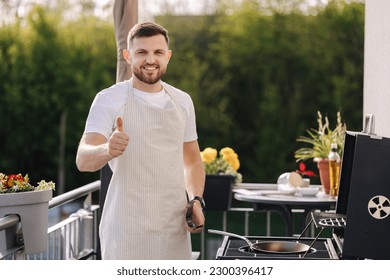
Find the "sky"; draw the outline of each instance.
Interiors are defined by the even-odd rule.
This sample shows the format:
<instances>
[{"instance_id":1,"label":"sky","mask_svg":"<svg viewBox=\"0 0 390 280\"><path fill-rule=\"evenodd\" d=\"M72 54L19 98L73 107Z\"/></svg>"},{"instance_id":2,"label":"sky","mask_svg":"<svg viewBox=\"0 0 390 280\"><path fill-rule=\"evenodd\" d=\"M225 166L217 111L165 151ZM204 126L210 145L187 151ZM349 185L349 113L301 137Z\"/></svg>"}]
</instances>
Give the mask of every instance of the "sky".
<instances>
[{"instance_id":1,"label":"sky","mask_svg":"<svg viewBox=\"0 0 390 280\"><path fill-rule=\"evenodd\" d=\"M215 3L222 0L138 0L138 22L149 20L153 21L155 15L163 14L169 12L174 14L183 15L205 14L214 12ZM0 8L8 2L11 6L13 5L20 4L18 11L19 16L23 16L26 14L33 3L40 3L46 5L54 5L62 2L75 8L75 10L71 12L69 16L77 14L77 9L83 1L77 0L59 0L55 1L45 0L10 0L8 1L0 1ZM97 5L95 10L95 14L106 18L112 18L112 7L115 1L116 0L94 0ZM5 9L1 9L0 13L1 21L12 21L15 16L14 14L9 14ZM328 0L306 0L305 8L319 4L324 4L328 2ZM261 3L281 3L297 2L290 0L269 0ZM238 3L243 0L229 0ZM8 20L3 19L8 18Z\"/></svg>"},{"instance_id":2,"label":"sky","mask_svg":"<svg viewBox=\"0 0 390 280\"><path fill-rule=\"evenodd\" d=\"M156 15L163 13L167 11L173 11L177 14L199 14L206 10L206 11L218 0L138 0L138 5L139 21L150 20ZM113 4L115 0L97 0L98 6L103 7L108 4Z\"/></svg>"},{"instance_id":3,"label":"sky","mask_svg":"<svg viewBox=\"0 0 390 280\"><path fill-rule=\"evenodd\" d=\"M183 14L187 15L200 14L210 13L214 12L215 3L221 0L138 0L138 7L139 21L152 20L154 15L163 14L168 11L177 14ZM315 6L319 4L322 5L326 4L329 0L306 0L304 5L302 5L302 9L309 8ZM283 3L286 5L291 1L291 3L297 2L296 1L288 0L281 1L279 0L271 1L273 0L269 0L266 2L272 3L277 6L277 3ZM115 0L96 0L101 7L109 3L113 4ZM243 0L230 0L230 1L238 3Z\"/></svg>"},{"instance_id":4,"label":"sky","mask_svg":"<svg viewBox=\"0 0 390 280\"><path fill-rule=\"evenodd\" d=\"M138 9L139 21L153 20L153 16L167 12L173 12L177 14L199 14L205 11L205 7L209 6L220 0L138 0ZM0 22L12 22L16 15L23 17L29 12L33 4L54 5L61 3L61 2L69 6L74 8L74 10L69 12L69 16L75 15L80 8L80 4L84 1L76 0L59 0L55 1L45 0L7 0L3 1L0 1ZM95 10L96 15L108 18L112 17L112 7L115 1L116 0L94 0L94 2L97 6ZM20 7L16 10L11 8L11 10L7 9L7 6L15 8L16 7Z\"/></svg>"}]
</instances>

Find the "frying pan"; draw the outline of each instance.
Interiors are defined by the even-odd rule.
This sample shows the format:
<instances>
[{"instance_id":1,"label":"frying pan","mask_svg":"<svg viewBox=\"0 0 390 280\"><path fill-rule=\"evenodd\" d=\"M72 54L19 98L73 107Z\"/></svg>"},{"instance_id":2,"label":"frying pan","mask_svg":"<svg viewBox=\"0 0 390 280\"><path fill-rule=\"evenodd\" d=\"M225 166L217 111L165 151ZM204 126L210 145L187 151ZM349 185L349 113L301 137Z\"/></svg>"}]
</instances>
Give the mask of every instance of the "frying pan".
<instances>
[{"instance_id":1,"label":"frying pan","mask_svg":"<svg viewBox=\"0 0 390 280\"><path fill-rule=\"evenodd\" d=\"M293 241L274 241L276 240L268 241L264 241L253 243L247 238L243 236L236 234L228 232L210 229L207 231L210 233L217 234L234 237L245 240L248 245L250 250L254 252L284 254L295 254L306 253L310 250L310 246L305 244Z\"/></svg>"}]
</instances>

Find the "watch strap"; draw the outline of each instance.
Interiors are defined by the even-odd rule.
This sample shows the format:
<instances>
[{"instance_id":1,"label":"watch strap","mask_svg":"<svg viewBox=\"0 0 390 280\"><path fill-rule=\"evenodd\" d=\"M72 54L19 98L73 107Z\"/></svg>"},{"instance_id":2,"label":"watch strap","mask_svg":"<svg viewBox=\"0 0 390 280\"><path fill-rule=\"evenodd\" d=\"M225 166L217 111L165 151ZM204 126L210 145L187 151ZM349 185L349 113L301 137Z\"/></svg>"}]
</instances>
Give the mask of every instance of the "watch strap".
<instances>
[{"instance_id":1,"label":"watch strap","mask_svg":"<svg viewBox=\"0 0 390 280\"><path fill-rule=\"evenodd\" d=\"M187 204L186 215L186 221L188 226L193 229L198 229L203 227L203 225L196 225L193 221L192 217L193 213L193 209L195 200L193 199Z\"/></svg>"},{"instance_id":2,"label":"watch strap","mask_svg":"<svg viewBox=\"0 0 390 280\"><path fill-rule=\"evenodd\" d=\"M204 209L206 205L205 206L205 202L203 198L204 197L198 196L194 196L192 200L192 201L197 200L200 202L202 209Z\"/></svg>"}]
</instances>

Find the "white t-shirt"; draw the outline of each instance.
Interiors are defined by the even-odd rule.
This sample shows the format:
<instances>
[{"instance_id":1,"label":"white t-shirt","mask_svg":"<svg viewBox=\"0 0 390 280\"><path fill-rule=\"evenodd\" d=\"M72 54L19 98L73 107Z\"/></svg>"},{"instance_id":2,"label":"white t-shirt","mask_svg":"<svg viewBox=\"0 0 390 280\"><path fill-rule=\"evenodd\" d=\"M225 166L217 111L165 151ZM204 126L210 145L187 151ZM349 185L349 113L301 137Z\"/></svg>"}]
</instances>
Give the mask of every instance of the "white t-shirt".
<instances>
[{"instance_id":1,"label":"white t-shirt","mask_svg":"<svg viewBox=\"0 0 390 280\"><path fill-rule=\"evenodd\" d=\"M123 81L99 92L95 97L90 109L87 119L84 133L100 133L108 139L114 130L116 125L115 121L117 116L123 116L124 108L129 90L129 81ZM174 94L177 101L183 107L187 117L186 127L183 142L188 142L197 140L197 136L195 114L194 106L191 97L186 93L163 82L163 87L169 87L170 94ZM159 108L166 108L167 104L170 104L170 96L163 90L157 93L152 93L144 92L134 89L134 95Z\"/></svg>"}]
</instances>

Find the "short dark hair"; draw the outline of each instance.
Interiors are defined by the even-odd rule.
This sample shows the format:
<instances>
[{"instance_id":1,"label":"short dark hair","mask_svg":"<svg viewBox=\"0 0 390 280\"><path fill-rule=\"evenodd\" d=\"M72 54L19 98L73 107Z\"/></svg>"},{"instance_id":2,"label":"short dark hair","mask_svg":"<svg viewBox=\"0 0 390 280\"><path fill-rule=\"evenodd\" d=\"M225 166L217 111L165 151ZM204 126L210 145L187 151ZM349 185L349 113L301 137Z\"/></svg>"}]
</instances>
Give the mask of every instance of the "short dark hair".
<instances>
[{"instance_id":1,"label":"short dark hair","mask_svg":"<svg viewBox=\"0 0 390 280\"><path fill-rule=\"evenodd\" d=\"M134 25L132 28L129 32L127 40L129 50L133 42L134 38L145 37L149 37L161 34L162 35L163 35L168 45L169 45L169 41L168 32L166 29L159 25L155 23L151 22L145 22Z\"/></svg>"}]
</instances>

